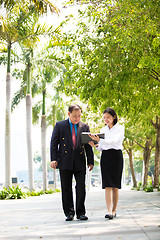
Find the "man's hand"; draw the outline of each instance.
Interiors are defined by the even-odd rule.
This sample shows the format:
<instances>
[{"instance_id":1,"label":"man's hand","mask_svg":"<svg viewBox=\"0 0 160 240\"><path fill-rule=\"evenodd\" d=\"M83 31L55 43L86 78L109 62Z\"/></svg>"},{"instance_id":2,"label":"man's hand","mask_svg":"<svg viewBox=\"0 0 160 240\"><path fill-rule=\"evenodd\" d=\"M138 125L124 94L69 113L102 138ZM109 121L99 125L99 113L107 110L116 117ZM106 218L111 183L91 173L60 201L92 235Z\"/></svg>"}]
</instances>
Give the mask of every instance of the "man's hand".
<instances>
[{"instance_id":1,"label":"man's hand","mask_svg":"<svg viewBox=\"0 0 160 240\"><path fill-rule=\"evenodd\" d=\"M98 147L98 144L94 144L93 140L92 142L91 140L90 142L87 143L92 147Z\"/></svg>"},{"instance_id":2,"label":"man's hand","mask_svg":"<svg viewBox=\"0 0 160 240\"><path fill-rule=\"evenodd\" d=\"M92 170L94 166L91 164L88 165L89 171L91 171Z\"/></svg>"},{"instance_id":3,"label":"man's hand","mask_svg":"<svg viewBox=\"0 0 160 240\"><path fill-rule=\"evenodd\" d=\"M52 167L50 168L56 169L57 163L57 161L52 161L50 165Z\"/></svg>"},{"instance_id":4,"label":"man's hand","mask_svg":"<svg viewBox=\"0 0 160 240\"><path fill-rule=\"evenodd\" d=\"M95 145L93 141L89 141L88 144L92 147L96 146Z\"/></svg>"}]
</instances>

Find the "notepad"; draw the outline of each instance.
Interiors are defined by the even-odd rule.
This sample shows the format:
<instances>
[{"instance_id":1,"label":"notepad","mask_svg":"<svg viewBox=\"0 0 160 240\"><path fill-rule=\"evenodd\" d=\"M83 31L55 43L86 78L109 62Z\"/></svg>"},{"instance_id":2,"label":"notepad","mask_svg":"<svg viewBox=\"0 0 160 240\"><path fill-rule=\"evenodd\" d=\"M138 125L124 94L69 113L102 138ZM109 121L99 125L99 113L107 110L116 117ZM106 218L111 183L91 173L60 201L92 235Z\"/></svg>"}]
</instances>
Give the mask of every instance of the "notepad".
<instances>
[{"instance_id":1,"label":"notepad","mask_svg":"<svg viewBox=\"0 0 160 240\"><path fill-rule=\"evenodd\" d=\"M82 132L81 135L82 144L83 142L84 144L90 142L88 141L93 141L95 145L96 144L98 143L98 142L92 139L89 135L90 134L94 135L98 135L100 139L101 138L104 139L105 138L105 134L103 133L93 133L95 134L88 132Z\"/></svg>"}]
</instances>

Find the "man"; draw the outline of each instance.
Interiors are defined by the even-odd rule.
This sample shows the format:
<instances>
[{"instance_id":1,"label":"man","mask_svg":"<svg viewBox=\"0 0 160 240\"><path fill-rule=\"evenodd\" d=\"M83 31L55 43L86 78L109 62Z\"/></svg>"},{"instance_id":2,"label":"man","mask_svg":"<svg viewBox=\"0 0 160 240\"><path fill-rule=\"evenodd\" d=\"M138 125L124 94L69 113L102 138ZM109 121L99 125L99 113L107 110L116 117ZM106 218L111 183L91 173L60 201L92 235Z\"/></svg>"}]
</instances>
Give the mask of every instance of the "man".
<instances>
[{"instance_id":1,"label":"man","mask_svg":"<svg viewBox=\"0 0 160 240\"><path fill-rule=\"evenodd\" d=\"M63 121L57 122L55 126L52 134L50 147L51 157L51 167L55 169L59 168L61 184L62 194L62 202L64 213L66 216L66 221L72 221L76 212L77 219L83 220L87 220L88 218L85 214L85 186L86 162L85 153L87 157L87 164L90 171L93 169L94 162L94 158L92 148L89 144L82 144L81 139L81 132L89 132L89 126L86 124L80 121L82 109L79 105L75 104L70 106L68 113L69 118ZM72 180L74 174L76 185L76 205L74 209L72 189Z\"/></svg>"}]
</instances>

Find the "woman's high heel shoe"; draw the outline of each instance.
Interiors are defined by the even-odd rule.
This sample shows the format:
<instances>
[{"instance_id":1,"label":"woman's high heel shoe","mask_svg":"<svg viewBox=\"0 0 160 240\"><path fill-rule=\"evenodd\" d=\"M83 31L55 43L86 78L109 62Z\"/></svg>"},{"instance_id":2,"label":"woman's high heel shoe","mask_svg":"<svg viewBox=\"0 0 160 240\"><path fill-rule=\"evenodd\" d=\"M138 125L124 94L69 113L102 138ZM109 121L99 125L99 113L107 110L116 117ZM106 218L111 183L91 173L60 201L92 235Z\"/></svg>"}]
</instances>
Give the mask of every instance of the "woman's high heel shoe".
<instances>
[{"instance_id":1,"label":"woman's high heel shoe","mask_svg":"<svg viewBox=\"0 0 160 240\"><path fill-rule=\"evenodd\" d=\"M109 220L113 219L113 215L111 214L106 214L105 217L106 218L110 219Z\"/></svg>"}]
</instances>

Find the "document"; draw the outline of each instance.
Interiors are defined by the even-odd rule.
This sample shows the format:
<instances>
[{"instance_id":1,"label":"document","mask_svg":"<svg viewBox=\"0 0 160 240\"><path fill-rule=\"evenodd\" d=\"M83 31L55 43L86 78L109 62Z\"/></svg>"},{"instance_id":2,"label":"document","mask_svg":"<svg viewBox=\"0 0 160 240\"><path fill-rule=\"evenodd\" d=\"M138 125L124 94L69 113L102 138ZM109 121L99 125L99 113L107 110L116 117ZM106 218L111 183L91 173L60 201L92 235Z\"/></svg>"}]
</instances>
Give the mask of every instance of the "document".
<instances>
[{"instance_id":1,"label":"document","mask_svg":"<svg viewBox=\"0 0 160 240\"><path fill-rule=\"evenodd\" d=\"M103 133L93 133L95 134L88 132L82 132L81 135L82 144L83 142L84 144L90 142L88 141L93 141L95 145L96 143L97 145L97 141L93 140L89 135L90 134L94 135L98 135L100 139L101 138L104 139L105 138L105 134Z\"/></svg>"}]
</instances>

